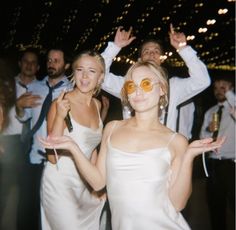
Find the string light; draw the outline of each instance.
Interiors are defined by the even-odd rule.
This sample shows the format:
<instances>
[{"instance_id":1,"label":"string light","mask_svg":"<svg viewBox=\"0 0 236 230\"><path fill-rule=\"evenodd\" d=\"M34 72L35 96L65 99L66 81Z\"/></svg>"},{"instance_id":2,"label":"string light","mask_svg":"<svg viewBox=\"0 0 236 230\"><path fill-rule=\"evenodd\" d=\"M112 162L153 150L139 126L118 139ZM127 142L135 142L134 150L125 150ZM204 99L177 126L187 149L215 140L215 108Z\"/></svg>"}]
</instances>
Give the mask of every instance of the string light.
<instances>
[{"instance_id":1,"label":"string light","mask_svg":"<svg viewBox=\"0 0 236 230\"><path fill-rule=\"evenodd\" d=\"M172 23L177 31L183 31L186 35L188 43L196 49L209 68L220 69L230 69L235 70L235 60L234 56L235 50L234 39L232 35L234 32L234 4L235 0L219 0L216 6L204 1L196 3L182 0L178 0L173 4L170 0L142 1L129 0L123 1L114 1L106 0L96 1L91 5L87 6L85 0L63 2L59 1L45 0L40 1L34 0L34 7L30 9L25 5L19 4L15 6L9 6L10 11L5 13L9 16L10 20L6 22L6 29L2 31L0 48L5 50L14 48L18 50L30 46L38 47L43 50L58 42L76 52L82 49L93 48L102 53L108 42L113 40L118 26L124 25L126 30L133 25L133 32L137 39L124 49L122 49L120 57L113 60L116 62L133 63L138 58L138 48L142 41L148 36L153 36L164 41L167 51L162 58L173 66L183 66L180 58L172 54L168 51L173 49L170 45L168 36L169 24ZM206 20L202 22L198 19L207 16ZM29 15L30 19L26 16Z\"/></svg>"}]
</instances>

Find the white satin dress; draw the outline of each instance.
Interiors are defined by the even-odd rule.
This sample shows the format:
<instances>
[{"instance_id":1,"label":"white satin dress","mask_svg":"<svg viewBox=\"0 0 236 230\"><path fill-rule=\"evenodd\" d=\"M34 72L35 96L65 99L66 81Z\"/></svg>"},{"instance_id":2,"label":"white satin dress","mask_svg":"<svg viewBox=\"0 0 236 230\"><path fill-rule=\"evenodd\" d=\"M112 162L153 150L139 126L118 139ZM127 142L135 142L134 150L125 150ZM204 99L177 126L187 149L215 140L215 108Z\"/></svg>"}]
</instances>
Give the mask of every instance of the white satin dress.
<instances>
[{"instance_id":1,"label":"white satin dress","mask_svg":"<svg viewBox=\"0 0 236 230\"><path fill-rule=\"evenodd\" d=\"M42 229L45 230L98 230L101 212L104 205L104 201L92 196L86 187L71 157L69 156L60 156L57 166L48 162L45 167L42 178L41 189L41 211ZM93 150L97 147L101 140L103 125L101 119L100 120L99 128L96 130L83 126L74 121L72 117L71 118L73 130L70 134L66 128L64 134L72 137L77 143L87 158L89 159Z\"/></svg>"},{"instance_id":2,"label":"white satin dress","mask_svg":"<svg viewBox=\"0 0 236 230\"><path fill-rule=\"evenodd\" d=\"M147 150L145 151L133 153L125 152L113 147L109 138L108 143L108 153L106 166L107 174L107 191L112 217L112 229L117 230L190 230L189 226L181 214L175 210L168 196L168 184L170 176L170 169L171 155L168 149L168 145L174 137L174 134L166 147Z\"/></svg>"}]
</instances>

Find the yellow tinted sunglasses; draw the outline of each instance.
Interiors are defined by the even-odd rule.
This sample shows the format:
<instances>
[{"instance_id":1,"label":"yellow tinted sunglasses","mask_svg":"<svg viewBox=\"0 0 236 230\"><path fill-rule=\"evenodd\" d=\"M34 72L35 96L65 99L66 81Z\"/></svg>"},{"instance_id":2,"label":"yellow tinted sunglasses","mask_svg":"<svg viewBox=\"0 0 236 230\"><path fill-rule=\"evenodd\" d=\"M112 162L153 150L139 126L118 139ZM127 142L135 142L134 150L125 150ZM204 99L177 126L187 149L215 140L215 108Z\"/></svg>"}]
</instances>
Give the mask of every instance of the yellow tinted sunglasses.
<instances>
[{"instance_id":1,"label":"yellow tinted sunglasses","mask_svg":"<svg viewBox=\"0 0 236 230\"><path fill-rule=\"evenodd\" d=\"M131 94L135 92L137 88L139 88L143 90L145 92L149 92L153 89L153 85L160 83L158 82L152 82L151 79L147 78L146 78L141 81L140 85L137 85L131 80L125 82L124 87L126 94Z\"/></svg>"}]
</instances>

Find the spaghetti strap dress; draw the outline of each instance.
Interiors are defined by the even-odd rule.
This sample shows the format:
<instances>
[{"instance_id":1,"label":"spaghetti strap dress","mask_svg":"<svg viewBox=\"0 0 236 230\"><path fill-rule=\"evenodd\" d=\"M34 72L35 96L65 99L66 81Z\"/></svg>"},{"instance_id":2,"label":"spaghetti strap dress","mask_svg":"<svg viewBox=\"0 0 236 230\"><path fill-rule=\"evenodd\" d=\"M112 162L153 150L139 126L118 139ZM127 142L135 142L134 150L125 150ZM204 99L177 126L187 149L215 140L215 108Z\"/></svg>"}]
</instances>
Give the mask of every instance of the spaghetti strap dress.
<instances>
[{"instance_id":1,"label":"spaghetti strap dress","mask_svg":"<svg viewBox=\"0 0 236 230\"><path fill-rule=\"evenodd\" d=\"M171 202L168 195L168 189L171 170L170 172L171 155L168 146L177 133L174 133L165 147L146 150L144 151L132 153L123 151L113 147L109 137L108 140L108 152L106 164L107 176L107 193L111 211L112 221L112 230L118 230L189 230L190 228L180 212L176 211Z\"/></svg>"},{"instance_id":2,"label":"spaghetti strap dress","mask_svg":"<svg viewBox=\"0 0 236 230\"><path fill-rule=\"evenodd\" d=\"M48 161L44 169L41 185L41 210L42 230L63 230L67 229L74 230L98 230L101 212L104 205L104 200L100 200L100 199L91 194L83 179L80 175L71 156L60 156L59 160L57 164L53 164ZM92 129L79 124L71 116L71 120L73 127L73 131L69 133L66 128L63 134L70 136L79 146L86 157L90 159L93 150L97 147L101 140L103 125L99 114L99 128L95 130Z\"/></svg>"}]
</instances>

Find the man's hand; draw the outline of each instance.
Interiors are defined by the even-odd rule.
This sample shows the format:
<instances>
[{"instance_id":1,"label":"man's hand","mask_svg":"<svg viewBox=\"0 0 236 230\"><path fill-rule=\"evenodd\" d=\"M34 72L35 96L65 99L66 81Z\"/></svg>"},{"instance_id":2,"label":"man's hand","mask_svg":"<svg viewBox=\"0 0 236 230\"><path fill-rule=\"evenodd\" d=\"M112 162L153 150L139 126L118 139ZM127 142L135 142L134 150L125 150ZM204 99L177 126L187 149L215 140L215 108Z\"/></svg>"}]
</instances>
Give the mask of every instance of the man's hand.
<instances>
[{"instance_id":1,"label":"man's hand","mask_svg":"<svg viewBox=\"0 0 236 230\"><path fill-rule=\"evenodd\" d=\"M40 98L41 99L40 95L33 95L32 92L27 92L23 94L18 98L17 97L16 104L18 108L31 108L36 107L42 103L39 103Z\"/></svg>"},{"instance_id":2,"label":"man's hand","mask_svg":"<svg viewBox=\"0 0 236 230\"><path fill-rule=\"evenodd\" d=\"M18 98L17 97L16 104L16 112L18 116L22 117L24 113L23 110L26 108L33 108L39 106L41 103L38 101L41 99L40 95L33 95L32 92L27 92L23 94Z\"/></svg>"},{"instance_id":3,"label":"man's hand","mask_svg":"<svg viewBox=\"0 0 236 230\"><path fill-rule=\"evenodd\" d=\"M169 36L171 45L177 50L179 50L187 45L187 40L185 34L183 33L178 32L174 31L173 25L171 23L170 25L170 29Z\"/></svg>"},{"instance_id":4,"label":"man's hand","mask_svg":"<svg viewBox=\"0 0 236 230\"><path fill-rule=\"evenodd\" d=\"M129 45L136 37L134 36L132 36L132 27L130 27L128 31L126 31L122 28L124 27L119 27L116 32L115 39L114 37L114 42L118 47L122 48Z\"/></svg>"}]
</instances>

